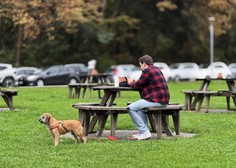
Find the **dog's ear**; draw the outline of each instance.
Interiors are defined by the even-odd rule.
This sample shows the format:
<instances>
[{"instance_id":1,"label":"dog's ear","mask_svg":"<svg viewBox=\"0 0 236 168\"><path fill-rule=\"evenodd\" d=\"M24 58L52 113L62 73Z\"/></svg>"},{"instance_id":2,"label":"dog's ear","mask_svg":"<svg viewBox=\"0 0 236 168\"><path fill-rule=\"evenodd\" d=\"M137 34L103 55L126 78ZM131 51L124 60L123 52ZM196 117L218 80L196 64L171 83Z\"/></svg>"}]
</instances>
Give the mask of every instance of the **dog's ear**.
<instances>
[{"instance_id":1,"label":"dog's ear","mask_svg":"<svg viewBox=\"0 0 236 168\"><path fill-rule=\"evenodd\" d=\"M49 113L45 113L42 115L46 116L50 116L51 117L53 116Z\"/></svg>"},{"instance_id":2,"label":"dog's ear","mask_svg":"<svg viewBox=\"0 0 236 168\"><path fill-rule=\"evenodd\" d=\"M50 121L51 115L45 115L46 119L45 120L46 123L49 123Z\"/></svg>"}]
</instances>

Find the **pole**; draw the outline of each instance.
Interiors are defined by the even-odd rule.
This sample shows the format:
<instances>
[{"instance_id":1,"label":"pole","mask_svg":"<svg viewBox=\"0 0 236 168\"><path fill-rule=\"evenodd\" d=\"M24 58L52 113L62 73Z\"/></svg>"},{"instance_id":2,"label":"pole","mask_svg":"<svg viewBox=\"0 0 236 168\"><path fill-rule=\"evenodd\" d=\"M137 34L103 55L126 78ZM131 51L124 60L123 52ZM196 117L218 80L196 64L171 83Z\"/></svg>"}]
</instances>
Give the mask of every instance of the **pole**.
<instances>
[{"instance_id":1,"label":"pole","mask_svg":"<svg viewBox=\"0 0 236 168\"><path fill-rule=\"evenodd\" d=\"M213 23L215 19L214 17L209 17L208 19L210 22L210 63L211 65L214 61L214 27Z\"/></svg>"},{"instance_id":2,"label":"pole","mask_svg":"<svg viewBox=\"0 0 236 168\"><path fill-rule=\"evenodd\" d=\"M214 61L214 27L212 21L210 24L210 63L211 65Z\"/></svg>"}]
</instances>

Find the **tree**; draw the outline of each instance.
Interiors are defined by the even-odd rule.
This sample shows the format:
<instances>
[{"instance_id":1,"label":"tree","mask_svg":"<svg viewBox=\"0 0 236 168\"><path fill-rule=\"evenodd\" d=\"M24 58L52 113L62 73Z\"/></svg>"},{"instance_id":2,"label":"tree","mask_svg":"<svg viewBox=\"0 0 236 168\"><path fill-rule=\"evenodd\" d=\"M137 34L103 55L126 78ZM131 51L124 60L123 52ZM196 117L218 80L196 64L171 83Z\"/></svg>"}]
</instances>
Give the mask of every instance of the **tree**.
<instances>
[{"instance_id":1,"label":"tree","mask_svg":"<svg viewBox=\"0 0 236 168\"><path fill-rule=\"evenodd\" d=\"M17 31L16 32L16 48L15 52L16 60L16 65L20 65L20 59L21 47L25 44L33 40L35 40L42 31L47 34L49 40L53 40L54 36L51 33L55 28L53 23L57 22L61 22L65 30L69 33L71 33L75 31L79 31L77 25L93 21L99 22L101 18L101 12L100 10L101 6L101 2L98 0L88 1L90 0L75 0L71 1L57 0L48 1L42 0L26 0L22 1L16 0L1 0L1 16L10 19L13 23L14 27Z\"/></svg>"},{"instance_id":2,"label":"tree","mask_svg":"<svg viewBox=\"0 0 236 168\"><path fill-rule=\"evenodd\" d=\"M223 41L216 39L224 38L227 33L231 30L232 25L235 14L236 2L235 0L206 0L196 1L192 0L187 1L175 0L164 0L156 3L156 7L162 12L167 13L171 10L180 10L182 16L180 16L187 26L188 31L184 30L185 31L188 32L187 39L186 45L184 53L190 52L188 53L192 55L199 53L194 56L194 60L198 59L198 62L203 62L204 56L209 55L209 48L208 50L209 42L209 29L208 31L209 24L208 17L213 16L215 17L214 27L215 29L216 42L216 46L219 46L218 51L220 51L221 46L219 43ZM216 52L216 60L224 61L224 55L223 55L226 51L222 52ZM208 61L205 60L206 64Z\"/></svg>"}]
</instances>

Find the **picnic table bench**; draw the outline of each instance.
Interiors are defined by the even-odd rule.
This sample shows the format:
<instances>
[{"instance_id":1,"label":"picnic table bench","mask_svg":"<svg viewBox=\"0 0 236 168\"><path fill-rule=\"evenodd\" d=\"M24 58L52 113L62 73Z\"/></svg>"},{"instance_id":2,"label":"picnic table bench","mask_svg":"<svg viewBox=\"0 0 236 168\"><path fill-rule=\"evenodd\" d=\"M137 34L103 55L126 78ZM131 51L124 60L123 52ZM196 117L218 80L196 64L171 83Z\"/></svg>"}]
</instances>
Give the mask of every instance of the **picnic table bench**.
<instances>
[{"instance_id":1,"label":"picnic table bench","mask_svg":"<svg viewBox=\"0 0 236 168\"><path fill-rule=\"evenodd\" d=\"M73 105L74 108L78 109L79 114L79 118L84 128L84 130L86 137L89 133L93 132L94 127L98 120L99 120L99 128L97 134L97 136L101 136L105 126L107 119L109 115L111 116L110 135L115 136L116 124L117 124L118 114L128 114L127 107L109 106L102 106L95 104L90 105L82 104L78 103ZM182 105L175 104L173 105L169 105L165 107L151 107L146 109L152 130L157 133L157 135L158 139L162 138L162 127L167 135L168 136L173 136L173 134L170 128L168 120L168 116L171 115L173 120L176 135L180 135L180 112L182 109ZM91 121L90 120L91 115L94 115Z\"/></svg>"},{"instance_id":2,"label":"picnic table bench","mask_svg":"<svg viewBox=\"0 0 236 168\"><path fill-rule=\"evenodd\" d=\"M9 108L10 110L14 110L13 103L13 96L16 96L18 92L19 91L13 90L4 90L0 89L0 97L1 95L3 99Z\"/></svg>"},{"instance_id":3,"label":"picnic table bench","mask_svg":"<svg viewBox=\"0 0 236 168\"><path fill-rule=\"evenodd\" d=\"M203 82L202 83L199 90L186 90L180 91L185 94L185 106L186 110L193 110L200 111L204 98L206 98L206 101L205 112L209 112L209 110L210 98L213 96L222 96L226 97L227 109L227 110L231 110L230 107L230 98L232 98L235 108L236 106L236 88L235 81L236 79L230 78L224 78L226 79L218 78L206 78L202 79L195 79L199 81L199 80ZM214 91L208 90L210 83L213 83L210 81L225 81L228 87L228 89L226 90L222 90Z\"/></svg>"},{"instance_id":4,"label":"picnic table bench","mask_svg":"<svg viewBox=\"0 0 236 168\"><path fill-rule=\"evenodd\" d=\"M226 97L227 109L230 110L230 97L234 97L236 96L236 92L227 90L212 91L208 90L182 90L184 91L180 91L185 94L185 109L188 110L193 110L200 111L204 98L206 98L205 111L205 112L209 112L210 98L213 96L222 96ZM195 98L193 101L191 100L194 98Z\"/></svg>"}]
</instances>

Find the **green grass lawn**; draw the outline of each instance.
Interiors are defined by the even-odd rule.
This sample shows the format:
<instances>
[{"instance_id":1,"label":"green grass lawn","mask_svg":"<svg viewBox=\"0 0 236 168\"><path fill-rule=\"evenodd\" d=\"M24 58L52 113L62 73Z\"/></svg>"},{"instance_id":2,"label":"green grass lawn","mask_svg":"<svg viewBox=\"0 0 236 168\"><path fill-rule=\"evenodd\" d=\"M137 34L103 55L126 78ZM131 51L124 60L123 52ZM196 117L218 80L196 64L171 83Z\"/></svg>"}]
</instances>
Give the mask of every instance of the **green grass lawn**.
<instances>
[{"instance_id":1,"label":"green grass lawn","mask_svg":"<svg viewBox=\"0 0 236 168\"><path fill-rule=\"evenodd\" d=\"M210 167L234 167L236 162L236 142L235 119L236 117L234 112L212 113L181 112L181 132L194 133L196 136L189 138L176 138L156 140L134 141L122 140L114 141L110 141L106 139L88 139L88 143L85 146L83 143L75 144L73 139L63 139L57 147L54 147L52 137L46 129L44 125L40 124L38 120L41 114L47 112L51 113L56 119L78 119L77 109L72 108L72 104L80 102L96 102L100 101L97 97L97 92L93 92L92 98L88 98L88 93L85 99L72 99L68 98L68 87L63 87L23 88L14 88L19 90L18 95L14 97L14 106L18 109L15 111L0 111L1 132L0 139L0 167L6 168L15 167L43 167L47 168L76 167L104 167L108 168L113 167L134 168L141 167L169 167ZM184 95L179 91L187 89L199 89L201 82L181 82L179 83L169 83L169 87L171 95L171 102L176 103L184 104ZM138 100L140 96L135 92L122 92L121 97L116 99L117 106L126 106L126 103ZM133 124L130 119L129 115L120 115L118 121L118 129L135 129ZM212 97L210 107L212 109L226 109L226 100L222 97ZM213 81L210 86L210 90L227 89L226 83L218 81ZM0 107L6 107L5 103L1 99ZM109 121L105 127L109 130Z\"/></svg>"}]
</instances>

